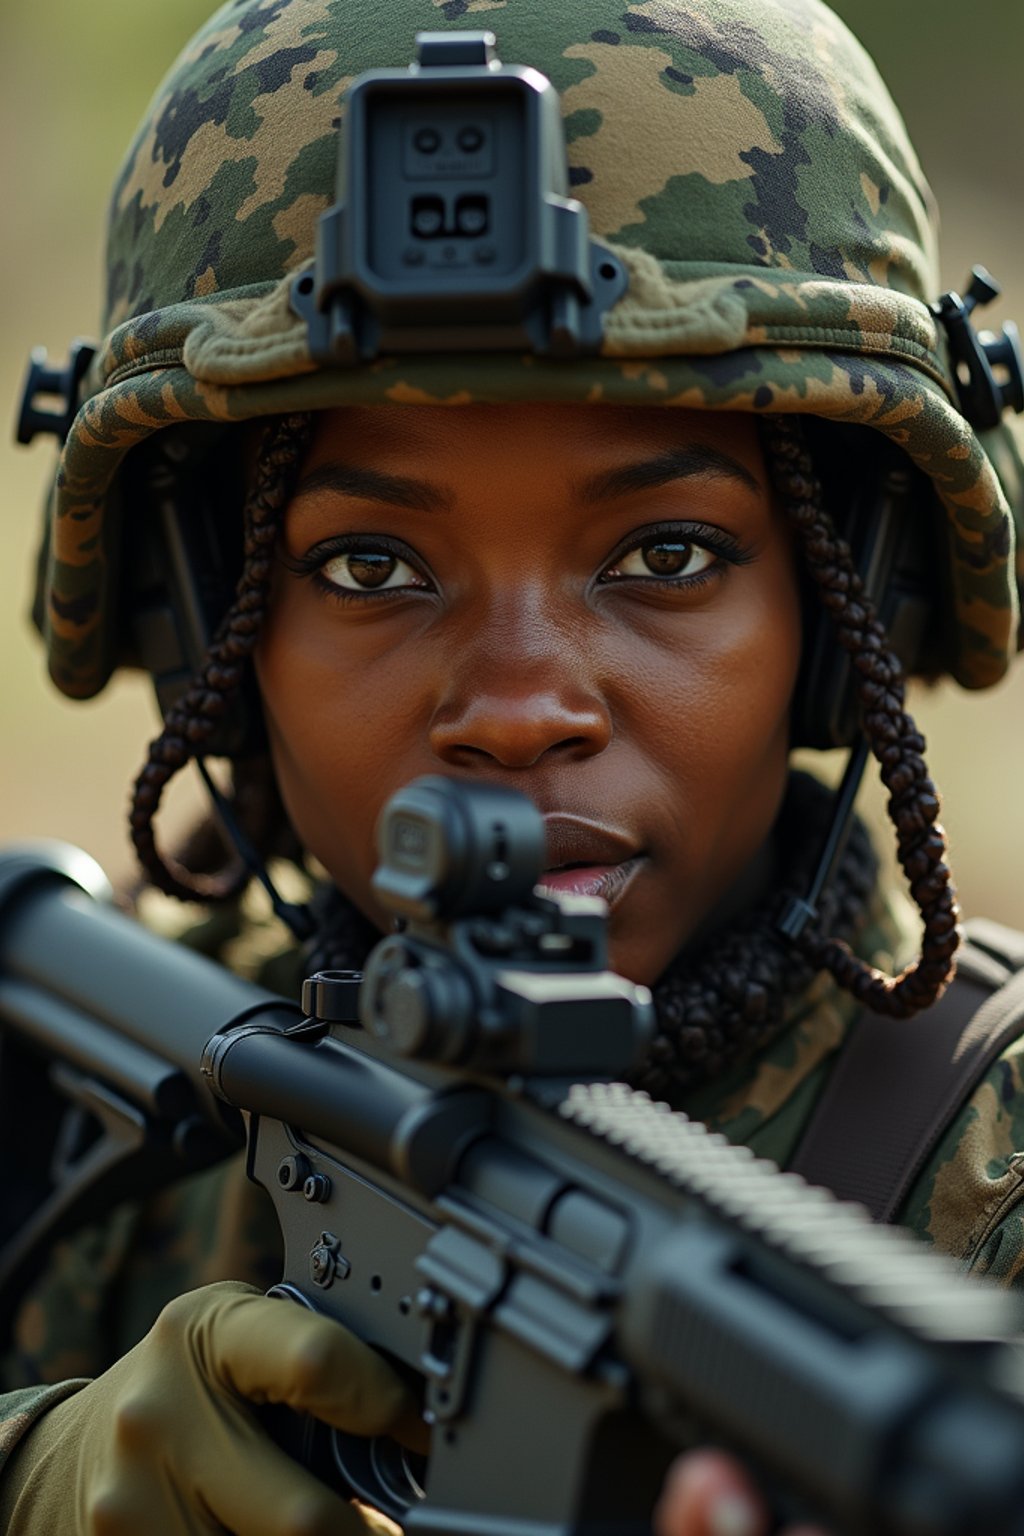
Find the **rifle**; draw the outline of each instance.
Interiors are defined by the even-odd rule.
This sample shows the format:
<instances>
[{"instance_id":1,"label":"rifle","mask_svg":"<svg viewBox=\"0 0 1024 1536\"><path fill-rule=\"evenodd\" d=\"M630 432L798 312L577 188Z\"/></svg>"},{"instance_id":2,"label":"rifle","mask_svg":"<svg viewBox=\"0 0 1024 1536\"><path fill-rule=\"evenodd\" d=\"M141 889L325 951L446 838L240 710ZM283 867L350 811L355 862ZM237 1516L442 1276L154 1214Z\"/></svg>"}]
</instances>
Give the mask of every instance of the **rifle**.
<instances>
[{"instance_id":1,"label":"rifle","mask_svg":"<svg viewBox=\"0 0 1024 1536\"><path fill-rule=\"evenodd\" d=\"M388 1441L360 1441L288 1414L273 1431L322 1476L393 1514L415 1536L642 1536L668 1463L679 1448L715 1438L754 1463L792 1508L794 1496L847 1536L1024 1536L1024 1392L1019 1298L970 1278L917 1243L609 1078L635 1061L651 1026L649 994L607 970L603 903L538 894L544 824L528 800L510 792L438 778L418 781L391 799L381 820L376 894L404 925L375 948L364 975L324 972L306 982L302 1010L137 927L110 906L92 862L68 849L0 855L0 1142L15 1173L2 1196L0 1315L5 1315L56 1237L119 1201L246 1144L248 1172L273 1199L285 1243L284 1274L274 1293L336 1317L420 1381L433 1444L425 1467Z\"/></svg>"}]
</instances>

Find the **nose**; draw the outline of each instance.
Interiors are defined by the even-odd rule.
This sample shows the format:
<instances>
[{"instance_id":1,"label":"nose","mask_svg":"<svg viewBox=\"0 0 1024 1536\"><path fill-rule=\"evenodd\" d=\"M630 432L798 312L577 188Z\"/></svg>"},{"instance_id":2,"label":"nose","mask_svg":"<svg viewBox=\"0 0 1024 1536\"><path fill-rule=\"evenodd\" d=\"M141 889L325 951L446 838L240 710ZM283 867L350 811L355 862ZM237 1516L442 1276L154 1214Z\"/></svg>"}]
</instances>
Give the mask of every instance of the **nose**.
<instances>
[{"instance_id":1,"label":"nose","mask_svg":"<svg viewBox=\"0 0 1024 1536\"><path fill-rule=\"evenodd\" d=\"M611 713L599 682L599 664L593 648L587 646L581 625L571 637L566 624L555 626L535 610L511 612L506 604L504 618L494 614L488 622L477 622L471 637L463 635L429 727L430 745L435 755L449 767L470 768L485 761L511 769L531 767L551 753L574 761L600 753L612 739Z\"/></svg>"}]
</instances>

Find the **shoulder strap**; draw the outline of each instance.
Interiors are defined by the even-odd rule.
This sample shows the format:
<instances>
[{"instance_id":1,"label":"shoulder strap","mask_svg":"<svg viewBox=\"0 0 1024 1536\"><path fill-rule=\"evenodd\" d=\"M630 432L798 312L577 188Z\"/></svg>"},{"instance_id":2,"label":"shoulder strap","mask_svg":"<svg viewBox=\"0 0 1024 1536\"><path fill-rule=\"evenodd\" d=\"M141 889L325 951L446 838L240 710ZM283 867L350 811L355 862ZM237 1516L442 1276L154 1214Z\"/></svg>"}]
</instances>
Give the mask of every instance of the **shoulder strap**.
<instances>
[{"instance_id":1,"label":"shoulder strap","mask_svg":"<svg viewBox=\"0 0 1024 1536\"><path fill-rule=\"evenodd\" d=\"M892 1020L866 1011L854 1024L789 1168L812 1183L827 1187L840 1197L865 1204L876 1222L892 1221L924 1164L955 1115L994 1060L1024 1029L1024 935L985 920L970 923L954 981L936 1005L908 1020Z\"/></svg>"}]
</instances>

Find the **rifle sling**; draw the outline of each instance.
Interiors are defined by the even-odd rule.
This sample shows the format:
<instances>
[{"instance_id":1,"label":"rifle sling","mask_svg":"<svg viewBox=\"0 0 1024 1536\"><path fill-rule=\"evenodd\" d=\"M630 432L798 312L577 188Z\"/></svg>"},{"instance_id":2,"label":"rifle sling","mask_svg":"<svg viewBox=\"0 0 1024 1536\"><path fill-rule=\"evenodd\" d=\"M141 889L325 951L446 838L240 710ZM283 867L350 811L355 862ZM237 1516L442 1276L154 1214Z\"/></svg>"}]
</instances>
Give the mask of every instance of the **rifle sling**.
<instances>
[{"instance_id":1,"label":"rifle sling","mask_svg":"<svg viewBox=\"0 0 1024 1536\"><path fill-rule=\"evenodd\" d=\"M985 920L970 923L954 980L938 1003L912 1018L898 1021L865 1011L853 1025L789 1168L840 1197L864 1204L877 1222L893 1221L927 1159L985 1072L1011 1041L1024 1031L1024 935Z\"/></svg>"}]
</instances>

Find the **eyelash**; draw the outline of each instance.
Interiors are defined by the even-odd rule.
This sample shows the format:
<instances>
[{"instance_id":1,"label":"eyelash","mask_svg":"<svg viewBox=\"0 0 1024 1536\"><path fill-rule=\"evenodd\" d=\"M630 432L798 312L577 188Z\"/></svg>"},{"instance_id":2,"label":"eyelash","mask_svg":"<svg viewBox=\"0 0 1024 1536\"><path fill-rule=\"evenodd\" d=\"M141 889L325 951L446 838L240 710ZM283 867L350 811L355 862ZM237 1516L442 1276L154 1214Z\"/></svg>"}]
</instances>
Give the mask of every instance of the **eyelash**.
<instances>
[{"instance_id":1,"label":"eyelash","mask_svg":"<svg viewBox=\"0 0 1024 1536\"><path fill-rule=\"evenodd\" d=\"M309 577L324 595L339 602L362 601L368 598L380 601L406 596L410 590L421 591L426 589L405 587L362 591L342 588L323 574L323 569L330 560L358 551L387 554L410 565L422 575L419 564L408 549L384 535L345 535L323 541L314 546L301 557L282 556L283 565L294 574Z\"/></svg>"},{"instance_id":2,"label":"eyelash","mask_svg":"<svg viewBox=\"0 0 1024 1536\"><path fill-rule=\"evenodd\" d=\"M626 557L646 544L672 539L693 545L714 555L716 561L701 571L677 577L627 576L608 581L603 576L598 580L604 585L613 585L625 582L638 582L656 589L664 588L694 590L715 578L723 564L741 566L750 562L754 557L752 552L719 526L691 522L655 524L632 532L606 563L605 570L622 562Z\"/></svg>"},{"instance_id":3,"label":"eyelash","mask_svg":"<svg viewBox=\"0 0 1024 1536\"><path fill-rule=\"evenodd\" d=\"M654 524L632 532L605 563L604 570L616 565L643 545L661 538L671 538L696 545L716 556L715 562L704 570L680 577L630 576L598 581L607 586L637 581L655 588L694 589L714 578L722 563L737 566L746 565L753 557L752 553L718 526L695 523ZM293 574L310 578L324 595L338 602L383 601L407 596L410 592L428 589L404 587L360 591L341 587L322 574L328 561L358 550L370 553L385 553L408 564L421 575L426 576L410 549L384 535L369 535L343 535L320 542L300 557L282 556L282 563Z\"/></svg>"}]
</instances>

